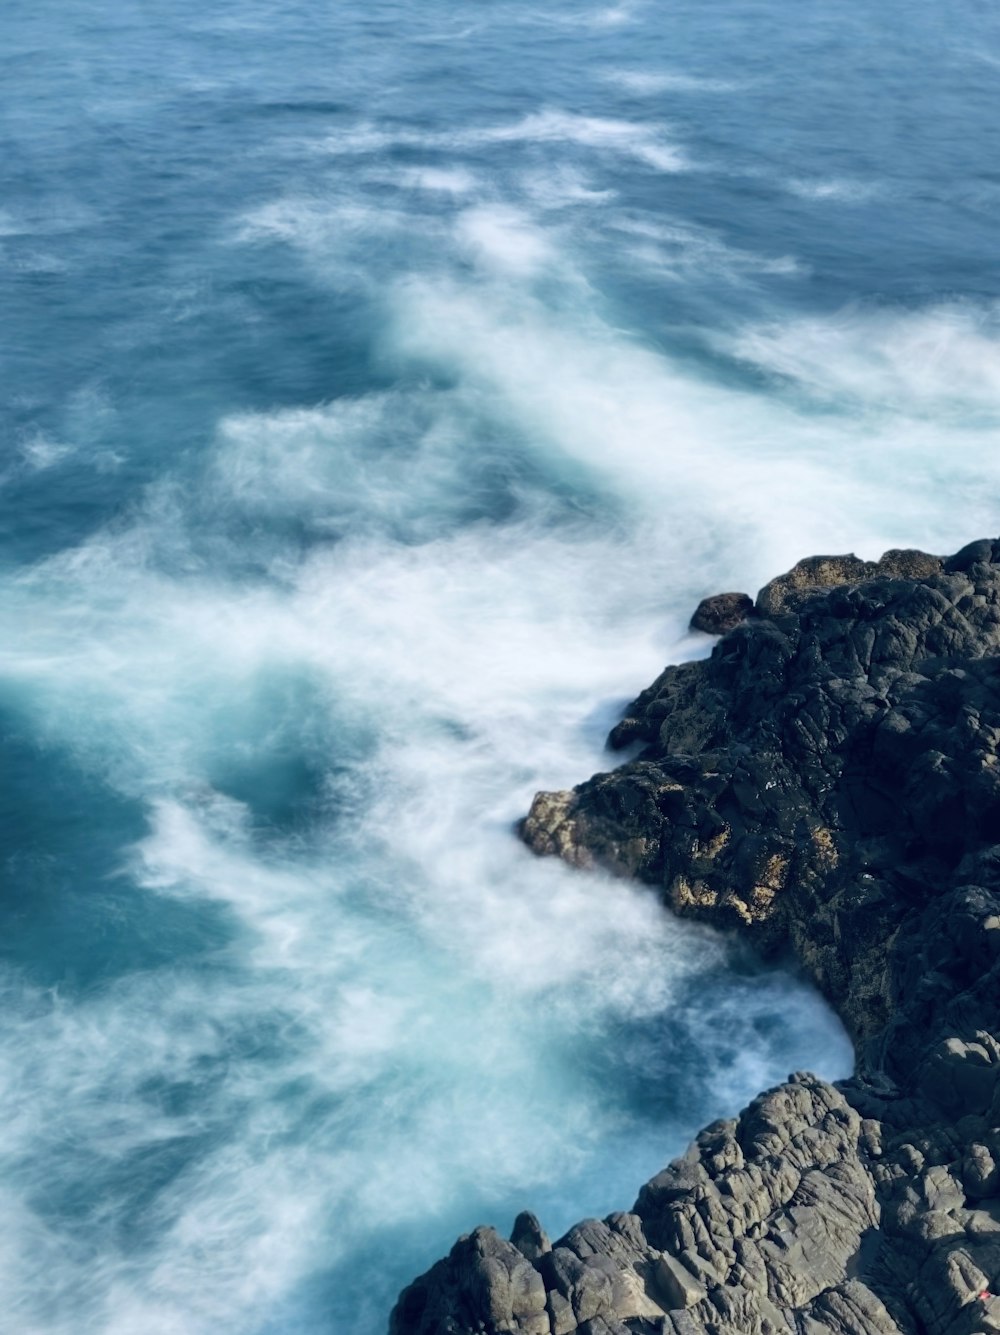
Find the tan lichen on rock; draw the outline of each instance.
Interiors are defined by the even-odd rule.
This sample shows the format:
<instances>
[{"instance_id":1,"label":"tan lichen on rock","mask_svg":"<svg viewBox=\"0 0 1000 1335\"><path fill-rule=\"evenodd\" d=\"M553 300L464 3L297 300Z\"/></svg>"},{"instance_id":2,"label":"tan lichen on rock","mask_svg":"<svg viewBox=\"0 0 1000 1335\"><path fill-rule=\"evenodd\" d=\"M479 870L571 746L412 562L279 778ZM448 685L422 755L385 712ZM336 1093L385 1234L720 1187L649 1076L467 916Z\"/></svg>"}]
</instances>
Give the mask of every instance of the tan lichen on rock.
<instances>
[{"instance_id":1,"label":"tan lichen on rock","mask_svg":"<svg viewBox=\"0 0 1000 1335\"><path fill-rule=\"evenodd\" d=\"M544 855L555 855L577 867L588 868L594 867L594 857L583 843L575 816L576 795L571 789L552 792L540 792L536 794L522 828L522 838L534 852Z\"/></svg>"},{"instance_id":2,"label":"tan lichen on rock","mask_svg":"<svg viewBox=\"0 0 1000 1335\"><path fill-rule=\"evenodd\" d=\"M861 584L882 577L922 580L939 573L943 564L941 558L915 549L890 549L877 561L865 561L852 554L810 557L799 562L786 573L769 582L757 595L756 610L764 616L776 616L797 608L808 598L826 589Z\"/></svg>"},{"instance_id":3,"label":"tan lichen on rock","mask_svg":"<svg viewBox=\"0 0 1000 1335\"><path fill-rule=\"evenodd\" d=\"M729 842L731 837L731 831L728 826L718 832L709 839L703 842L696 841L694 848L694 856L710 861L716 859Z\"/></svg>"},{"instance_id":4,"label":"tan lichen on rock","mask_svg":"<svg viewBox=\"0 0 1000 1335\"><path fill-rule=\"evenodd\" d=\"M811 833L811 840L816 858L824 870L835 868L839 862L839 853L833 832L826 826L818 826Z\"/></svg>"},{"instance_id":5,"label":"tan lichen on rock","mask_svg":"<svg viewBox=\"0 0 1000 1335\"><path fill-rule=\"evenodd\" d=\"M787 879L789 864L789 859L785 854L775 853L769 857L765 865L758 889L766 888L773 892L777 892L783 888Z\"/></svg>"},{"instance_id":6,"label":"tan lichen on rock","mask_svg":"<svg viewBox=\"0 0 1000 1335\"><path fill-rule=\"evenodd\" d=\"M753 889L750 898L749 908L753 919L758 920L770 915L773 910L773 902L777 893L774 887L763 885L756 885Z\"/></svg>"},{"instance_id":7,"label":"tan lichen on rock","mask_svg":"<svg viewBox=\"0 0 1000 1335\"><path fill-rule=\"evenodd\" d=\"M718 893L703 881L699 880L692 881L683 875L677 875L672 882L668 892L671 905L679 913L701 909L714 908L718 902Z\"/></svg>"},{"instance_id":8,"label":"tan lichen on rock","mask_svg":"<svg viewBox=\"0 0 1000 1335\"><path fill-rule=\"evenodd\" d=\"M730 894L724 898L725 904L733 910L736 914L747 926L751 926L755 920L755 916L747 902L741 897L734 894Z\"/></svg>"}]
</instances>

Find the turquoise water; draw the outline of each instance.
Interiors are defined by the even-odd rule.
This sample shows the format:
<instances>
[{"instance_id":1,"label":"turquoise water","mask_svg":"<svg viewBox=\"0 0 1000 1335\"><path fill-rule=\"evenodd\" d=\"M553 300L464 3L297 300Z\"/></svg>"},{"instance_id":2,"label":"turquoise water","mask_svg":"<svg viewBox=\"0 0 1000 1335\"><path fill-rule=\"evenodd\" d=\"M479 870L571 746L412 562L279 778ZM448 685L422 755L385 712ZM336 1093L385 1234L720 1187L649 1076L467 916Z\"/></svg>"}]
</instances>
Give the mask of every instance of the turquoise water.
<instances>
[{"instance_id":1,"label":"turquoise water","mask_svg":"<svg viewBox=\"0 0 1000 1335\"><path fill-rule=\"evenodd\" d=\"M367 3L9 0L3 9L0 231L3 457L0 467L3 1027L0 1031L0 1329L57 1335L381 1333L397 1290L464 1231L531 1205L554 1234L581 1216L622 1208L698 1127L799 1066L843 1075L851 1054L837 1023L803 984L737 956L725 941L668 920L648 893L531 858L510 833L537 788L569 785L607 763L600 746L617 710L668 661L706 650L685 621L703 593L756 586L806 552L916 544L943 551L998 528L1000 19L991 4L645 3Z\"/></svg>"}]
</instances>

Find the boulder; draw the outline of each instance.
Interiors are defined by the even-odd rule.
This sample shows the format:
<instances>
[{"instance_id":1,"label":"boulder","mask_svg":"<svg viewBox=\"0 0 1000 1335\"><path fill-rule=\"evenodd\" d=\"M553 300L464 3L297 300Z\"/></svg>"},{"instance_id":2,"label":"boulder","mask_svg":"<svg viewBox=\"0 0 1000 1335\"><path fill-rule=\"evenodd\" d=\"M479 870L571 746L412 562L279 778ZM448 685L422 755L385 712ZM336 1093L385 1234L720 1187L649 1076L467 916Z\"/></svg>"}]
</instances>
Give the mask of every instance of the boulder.
<instances>
[{"instance_id":1,"label":"boulder","mask_svg":"<svg viewBox=\"0 0 1000 1335\"><path fill-rule=\"evenodd\" d=\"M729 592L707 597L700 602L691 619L690 625L692 629L716 636L721 635L732 629L754 613L754 601L747 593Z\"/></svg>"}]
</instances>

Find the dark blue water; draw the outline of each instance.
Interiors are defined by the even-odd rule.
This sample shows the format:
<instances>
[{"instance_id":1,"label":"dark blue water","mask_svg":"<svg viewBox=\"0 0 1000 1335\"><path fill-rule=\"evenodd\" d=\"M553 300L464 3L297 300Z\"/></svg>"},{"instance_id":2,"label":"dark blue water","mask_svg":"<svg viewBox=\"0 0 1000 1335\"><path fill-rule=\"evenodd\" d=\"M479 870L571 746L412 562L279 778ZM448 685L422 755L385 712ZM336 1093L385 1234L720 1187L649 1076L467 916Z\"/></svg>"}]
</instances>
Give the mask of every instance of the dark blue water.
<instances>
[{"instance_id":1,"label":"dark blue water","mask_svg":"<svg viewBox=\"0 0 1000 1335\"><path fill-rule=\"evenodd\" d=\"M1000 19L993 4L688 3L366 3L8 0L0 17L0 315L3 459L0 468L2 830L0 1096L0 1328L14 1332L120 1335L377 1335L399 1288L468 1228L533 1206L551 1231L622 1205L699 1127L798 1066L841 1075L851 1058L837 1023L802 984L734 957L726 943L669 920L646 893L531 858L510 834L536 788L569 785L605 763L600 743L617 709L670 659L705 651L683 628L696 598L720 588L753 588L806 552L917 544L943 551L998 528L1000 388Z\"/></svg>"}]
</instances>

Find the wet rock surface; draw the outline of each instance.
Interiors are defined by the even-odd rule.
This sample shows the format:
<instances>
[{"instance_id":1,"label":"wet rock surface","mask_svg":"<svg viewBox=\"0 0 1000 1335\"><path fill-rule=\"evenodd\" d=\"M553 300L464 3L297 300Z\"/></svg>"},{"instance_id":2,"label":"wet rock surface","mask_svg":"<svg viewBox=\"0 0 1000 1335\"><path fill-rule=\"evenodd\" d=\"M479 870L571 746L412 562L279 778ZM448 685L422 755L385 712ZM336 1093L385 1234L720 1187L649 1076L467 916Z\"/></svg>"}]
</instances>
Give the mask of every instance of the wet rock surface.
<instances>
[{"instance_id":1,"label":"wet rock surface","mask_svg":"<svg viewBox=\"0 0 1000 1335\"><path fill-rule=\"evenodd\" d=\"M917 552L890 552L878 563L847 557L810 558L762 590L754 610L723 637L708 660L669 668L630 706L610 736L611 747L643 742L638 758L569 792L538 794L521 831L530 848L584 867L601 866L655 884L676 913L740 931L766 952L789 947L843 1017L856 1042L857 1074L835 1087L804 1073L756 1099L738 1118L706 1128L685 1155L644 1186L631 1211L582 1224L551 1245L532 1215L519 1216L511 1242L480 1228L404 1292L391 1320L394 1335L455 1335L475 1331L553 1335L696 1334L974 1335L1000 1326L1000 1146L1000 541L984 540L945 560Z\"/></svg>"}]
</instances>

